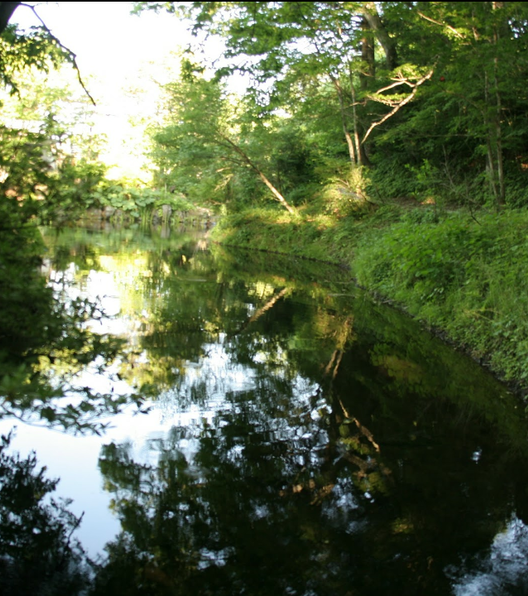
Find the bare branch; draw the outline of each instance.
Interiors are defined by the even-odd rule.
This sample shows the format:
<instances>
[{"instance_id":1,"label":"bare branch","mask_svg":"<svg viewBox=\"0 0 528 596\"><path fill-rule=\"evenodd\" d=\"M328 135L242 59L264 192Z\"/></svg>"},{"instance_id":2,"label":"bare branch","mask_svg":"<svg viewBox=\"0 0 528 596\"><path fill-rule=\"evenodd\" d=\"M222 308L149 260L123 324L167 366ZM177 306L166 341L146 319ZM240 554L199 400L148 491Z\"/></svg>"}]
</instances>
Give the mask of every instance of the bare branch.
<instances>
[{"instance_id":1,"label":"bare branch","mask_svg":"<svg viewBox=\"0 0 528 596\"><path fill-rule=\"evenodd\" d=\"M89 99L94 106L97 104L89 92L82 79L80 71L76 59L76 54L62 43L51 31L39 15L36 10L34 6L24 3L20 3L20 6L26 7L30 9L39 21L52 40L62 49L69 55L72 64L77 74L78 81Z\"/></svg>"},{"instance_id":2,"label":"bare branch","mask_svg":"<svg viewBox=\"0 0 528 596\"><path fill-rule=\"evenodd\" d=\"M438 25L442 27L445 27L455 34L459 39L464 39L464 37L461 33L451 26L446 23L443 23L425 15L421 12L417 10L417 14L422 18L434 24Z\"/></svg>"},{"instance_id":3,"label":"bare branch","mask_svg":"<svg viewBox=\"0 0 528 596\"><path fill-rule=\"evenodd\" d=\"M395 106L393 110L387 114L380 120L371 124L371 125L365 134L361 142L363 144L369 136L373 129L378 126L382 124L398 112L401 108L412 100L416 94L419 86L432 77L434 71L432 68L425 76L414 84L412 93Z\"/></svg>"},{"instance_id":4,"label":"bare branch","mask_svg":"<svg viewBox=\"0 0 528 596\"><path fill-rule=\"evenodd\" d=\"M403 84L406 84L413 88L415 87L415 84L413 84L407 79L401 78L397 78L399 79L392 79L396 81L396 82L375 92L375 94L378 94Z\"/></svg>"},{"instance_id":5,"label":"bare branch","mask_svg":"<svg viewBox=\"0 0 528 596\"><path fill-rule=\"evenodd\" d=\"M296 213L295 209L291 207L282 194L274 186L260 169L239 146L226 136L219 133L219 137L223 140L242 158L243 162L253 169L272 193L285 208L288 212L292 214Z\"/></svg>"},{"instance_id":6,"label":"bare branch","mask_svg":"<svg viewBox=\"0 0 528 596\"><path fill-rule=\"evenodd\" d=\"M397 78L393 78L396 82L379 90L368 96L369 99L375 101L394 107L399 105L401 101L379 95L383 92L394 88L404 84L408 85L411 89L415 89L418 84L412 82L405 78L400 72Z\"/></svg>"}]
</instances>

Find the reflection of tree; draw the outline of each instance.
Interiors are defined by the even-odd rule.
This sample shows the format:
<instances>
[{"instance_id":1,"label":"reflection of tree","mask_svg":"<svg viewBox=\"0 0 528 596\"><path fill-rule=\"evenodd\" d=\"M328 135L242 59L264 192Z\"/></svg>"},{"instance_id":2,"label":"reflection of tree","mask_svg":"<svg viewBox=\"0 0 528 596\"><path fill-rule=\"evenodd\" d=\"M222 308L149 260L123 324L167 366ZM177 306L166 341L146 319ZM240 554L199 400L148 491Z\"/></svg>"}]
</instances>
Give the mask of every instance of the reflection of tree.
<instances>
[{"instance_id":1,"label":"reflection of tree","mask_svg":"<svg viewBox=\"0 0 528 596\"><path fill-rule=\"evenodd\" d=\"M280 276L219 271L208 255L185 243L144 257L151 274L136 276L138 296L152 309L142 319L136 352L128 361L130 376L151 387L165 411L181 414L196 409L205 419L174 428L168 437L149 443L158 463L137 461L132 445L108 445L101 454L100 466L124 530L108 547L109 561L99 570L95 594L308 594L445 594L451 591L445 568L459 564L460 557L486 548L511 512L513 500L522 515L520 495L525 494L526 480L500 442L506 428L518 439L523 420L500 411L494 387L481 384L465 365L416 333L408 320L390 321L391 314L348 296L340 298L311 283L289 281ZM477 466L470 458L477 446L484 452Z\"/></svg>"},{"instance_id":2,"label":"reflection of tree","mask_svg":"<svg viewBox=\"0 0 528 596\"><path fill-rule=\"evenodd\" d=\"M207 347L225 335L240 361L247 359L253 363L265 351L268 355L267 366L271 366L273 359L278 367L295 352L298 360L307 355L306 344L310 343L320 351L322 338L331 350L343 350L338 335L346 331L341 326L346 317L337 317L326 308L314 309L299 303L306 291L296 292L296 284L274 275L263 281L259 275L242 282L239 272L231 270L222 253L217 252L214 260L186 235L159 244L149 236L128 237L126 231L117 232L118 243L114 236L90 235L76 231L72 238L64 234L64 242L73 243L74 250L70 258L77 268L79 276L86 276L89 269L109 267L120 289L122 314L134 322L128 354L121 371L122 376L141 389L142 393L156 395L177 385L190 363L196 364L205 359ZM59 238L48 238L56 253L62 245ZM288 350L277 341L288 336ZM306 370L310 368L313 354L309 354ZM63 267L69 266L64 254L61 262ZM226 268L219 271L219 264L225 264ZM96 248L89 246L96 241Z\"/></svg>"},{"instance_id":3,"label":"reflection of tree","mask_svg":"<svg viewBox=\"0 0 528 596\"><path fill-rule=\"evenodd\" d=\"M12 206L3 206L5 228L0 241L0 338L0 417L10 416L54 426L71 427L82 430L98 428L97 419L103 414L116 411L127 398L96 392L78 380L79 374L92 364L103 370L118 355L123 343L106 335L95 333L87 326L87 322L101 317L102 313L98 305L85 299L65 299L56 295L38 270L44 248L37 228L12 213Z\"/></svg>"},{"instance_id":4,"label":"reflection of tree","mask_svg":"<svg viewBox=\"0 0 528 596\"><path fill-rule=\"evenodd\" d=\"M7 453L11 437L1 437L0 450L0 592L6 596L38 596L48 594L75 595L88 585L88 570L86 556L80 545L71 535L81 521L67 510L68 502L60 502L48 497L56 487L58 481L44 478L45 468L36 471L36 458L31 454L26 460Z\"/></svg>"},{"instance_id":5,"label":"reflection of tree","mask_svg":"<svg viewBox=\"0 0 528 596\"><path fill-rule=\"evenodd\" d=\"M324 459L326 433L311 418L308 411L301 411L292 418L288 412L292 402L284 394L284 385L262 379L254 390L228 396L235 414L227 410L210 424L191 429L175 428L167 442L160 445L159 466L139 466L133 463L126 448L109 445L103 452L100 464L108 483L116 491L116 509L121 517L125 532L117 543L110 546L110 563L105 571L110 577L117 573L122 580L120 569L124 561L134 557L146 593L217 594L247 593L256 594L286 593L311 583L317 586L320 582L322 562L309 564L315 544L325 553L328 549L318 520L322 501L333 498L328 494L326 477L313 463ZM186 453L180 447L182 440L198 442L195 454ZM275 410L274 417L263 411L261 399ZM275 403L270 403L270 394L275 395ZM102 583L101 594L109 588Z\"/></svg>"},{"instance_id":6,"label":"reflection of tree","mask_svg":"<svg viewBox=\"0 0 528 596\"><path fill-rule=\"evenodd\" d=\"M365 595L389 593L442 595L450 592L450 580L444 569L457 564L463 555L485 549L511 512L511 496L519 491L519 477L512 486L512 469L486 422L473 415L462 433L454 404L448 399L424 402L423 381L413 393L413 382L403 400L401 384L409 374L388 375L372 357L372 345L358 334L357 318L331 305L299 303L295 290L273 302L274 292L269 290L260 305L274 304L252 320L251 312L230 327L233 331L222 347L234 370L244 369L245 387L224 387L223 399L210 420L174 428L166 439L150 443L158 456L158 464L136 462L131 445L108 445L101 454L100 465L108 489L114 493L114 507L122 522L123 532L108 548L109 560L98 578L96 595L118 589L129 594L345 594L349 592ZM182 408L199 396L202 409L207 409L207 378L194 395L190 381L182 382L174 397ZM470 459L472 447L479 443L487 455L477 466ZM305 349L312 339L320 349ZM400 369L416 371L412 366L400 363ZM201 366L202 376L215 369ZM395 368L400 360L388 360Z\"/></svg>"}]
</instances>

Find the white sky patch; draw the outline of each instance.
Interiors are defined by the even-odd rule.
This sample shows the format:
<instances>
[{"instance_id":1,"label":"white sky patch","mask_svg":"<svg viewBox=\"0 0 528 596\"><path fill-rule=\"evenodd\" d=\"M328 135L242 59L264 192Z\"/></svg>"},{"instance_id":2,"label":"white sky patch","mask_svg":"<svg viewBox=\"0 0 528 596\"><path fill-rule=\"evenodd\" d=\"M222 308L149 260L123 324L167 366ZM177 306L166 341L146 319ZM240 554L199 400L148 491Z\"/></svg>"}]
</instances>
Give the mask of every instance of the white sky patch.
<instances>
[{"instance_id":1,"label":"white sky patch","mask_svg":"<svg viewBox=\"0 0 528 596\"><path fill-rule=\"evenodd\" d=\"M196 40L189 31L189 23L178 17L163 10L158 13L148 9L139 15L131 15L132 2L55 2L35 5L37 13L60 42L75 54L83 81L97 104L93 132L106 135L108 140L107 148L101 155L102 161L111 167L109 177L127 177L149 183L146 135L147 124L161 121L160 103L161 99L161 86L176 79L179 73L180 53ZM21 5L14 14L10 22L24 29L41 24L30 8ZM203 45L207 64L217 60L222 53L223 43L211 36ZM241 92L247 85L246 78L234 76L230 88L232 92ZM198 54L194 60L202 62L202 57ZM76 79L76 73L72 70L72 80Z\"/></svg>"},{"instance_id":2,"label":"white sky patch","mask_svg":"<svg viewBox=\"0 0 528 596\"><path fill-rule=\"evenodd\" d=\"M149 120L155 117L160 96L160 84L166 84L177 76L179 69L178 52L187 46L191 39L186 23L174 15L163 12L146 11L140 15L131 15L132 2L59 2L37 5L36 10L46 25L65 47L74 53L84 83L96 103L93 132L106 135L109 143L101 155L103 161L112 167L109 176L139 178L147 182L149 177L142 169L146 161L145 131ZM28 7L20 6L10 20L24 29L41 23ZM72 70L72 79L76 79L76 73Z\"/></svg>"},{"instance_id":3,"label":"white sky patch","mask_svg":"<svg viewBox=\"0 0 528 596\"><path fill-rule=\"evenodd\" d=\"M53 34L69 49L75 54L83 77L95 76L106 84L102 91L95 90L95 99L101 101L115 94L120 94L120 85L130 77L137 78L139 66L150 62L159 63L171 52L185 46L192 38L186 30L188 25L178 18L163 11L158 14L152 11L146 11L140 15L130 15L134 3L128 2L57 2L37 5L36 10ZM29 8L22 6L15 11L11 21L24 29L40 23Z\"/></svg>"}]
</instances>

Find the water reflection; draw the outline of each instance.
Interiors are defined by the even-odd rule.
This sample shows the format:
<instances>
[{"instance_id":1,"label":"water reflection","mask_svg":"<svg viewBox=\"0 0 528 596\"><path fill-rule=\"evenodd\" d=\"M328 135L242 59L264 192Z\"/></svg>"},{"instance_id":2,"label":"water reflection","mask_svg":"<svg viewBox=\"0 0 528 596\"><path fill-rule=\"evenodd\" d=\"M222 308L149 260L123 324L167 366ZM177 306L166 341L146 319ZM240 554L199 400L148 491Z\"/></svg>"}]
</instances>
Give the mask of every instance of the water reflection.
<instances>
[{"instance_id":1,"label":"water reflection","mask_svg":"<svg viewBox=\"0 0 528 596\"><path fill-rule=\"evenodd\" d=\"M491 596L495 594L508 594L521 596L528 593L528 578L526 574L528 567L528 527L520 520L514 516L504 529L496 535L488 552L480 556L474 557L470 560L469 565L465 564L459 569L446 569L448 574L452 571L454 582L454 596Z\"/></svg>"},{"instance_id":2,"label":"water reflection","mask_svg":"<svg viewBox=\"0 0 528 596\"><path fill-rule=\"evenodd\" d=\"M98 292L120 306L121 333L128 339L118 372L123 383L137 387L152 409L131 435L130 419L115 417L117 431L103 439L98 464L113 514L119 519L121 530L107 546L108 559L98 568L92 594L362 594L470 594L476 585L493 585L494 594L520 593L525 586L519 571L526 562L525 522L527 510L526 419L514 398L473 364L418 329L412 321L367 299L337 272L264 257L253 269L248 255L206 250L190 236L163 239L128 235L107 237L78 231L66 242L75 248L67 259L65 236L49 240L56 256L49 262L55 270L72 270L82 293Z\"/></svg>"},{"instance_id":3,"label":"water reflection","mask_svg":"<svg viewBox=\"0 0 528 596\"><path fill-rule=\"evenodd\" d=\"M69 250L59 248L56 253L56 261L67 260L66 267L51 268L43 262L44 243L40 232L29 213L14 200L2 203L2 232L0 242L0 419L16 419L38 426L66 429L76 432L101 432L103 428L100 420L103 415L116 414L125 403L142 404L138 395L99 391L90 383L83 382L83 375L89 370L93 378L99 374L109 381L113 380L111 367L123 347L123 342L117 337L94 330L94 324L105 316L98 301L81 296L72 285L69 273L70 259L65 257ZM78 252L79 261L87 262L92 251L89 247ZM45 275L47 268L51 275Z\"/></svg>"},{"instance_id":4,"label":"water reflection","mask_svg":"<svg viewBox=\"0 0 528 596\"><path fill-rule=\"evenodd\" d=\"M52 594L77 595L89 585L90 565L82 547L72 535L82 520L67 510L68 503L50 497L58 481L46 477L44 469L38 469L35 455L24 458L7 453L11 440L10 436L0 436L0 593L7 595L14 594L21 595Z\"/></svg>"}]
</instances>

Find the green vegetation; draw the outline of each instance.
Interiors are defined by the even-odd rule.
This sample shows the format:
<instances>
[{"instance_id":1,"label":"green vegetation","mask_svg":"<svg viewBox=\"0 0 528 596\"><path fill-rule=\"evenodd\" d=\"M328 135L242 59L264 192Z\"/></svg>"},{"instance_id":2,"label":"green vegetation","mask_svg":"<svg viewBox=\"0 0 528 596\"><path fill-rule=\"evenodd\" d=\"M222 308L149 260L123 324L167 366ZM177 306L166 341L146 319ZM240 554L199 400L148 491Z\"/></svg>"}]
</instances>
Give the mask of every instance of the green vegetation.
<instances>
[{"instance_id":1,"label":"green vegetation","mask_svg":"<svg viewBox=\"0 0 528 596\"><path fill-rule=\"evenodd\" d=\"M346 279L330 287L314 266L307 292L300 281L289 282L275 253L339 264L380 300L393 303L461 347L526 394L528 390L528 123L528 4L516 2L173 2L136 4L138 9L168 10L188 19L197 37L218 36L226 49L212 64L190 50L181 61L179 76L165 87L164 109L150 127L152 183L110 179L98 151L104 140L86 133L92 122L90 95L80 99L65 86L54 87L38 77L76 58L43 26L23 35L7 23L18 3L0 3L0 79L4 87L0 136L0 417L77 431L101 431L103 417L153 396L181 407L205 404L210 396L228 406L148 440L160 456L158 462L135 462L131 443L105 445L98 462L123 531L107 547L108 559L94 567L72 535L81 521L51 496L57 483L36 470L36 456L8 455L10 437L0 440L0 587L18 593L164 594L213 593L330 593L345 589L382 594L398 578L394 591L418 593L444 593L454 587L446 571L486 549L512 519L526 521L526 491L522 465L506 451L525 453L526 413L499 383L479 388L475 369L429 334L415 335L419 325L395 310L378 308ZM146 255L133 246L117 254L77 238L74 260L55 238L54 276L46 279L42 223L57 228L88 219L167 224L204 207L222 216L211 237L217 242L262 252L270 269L250 282L249 267L237 277L239 261L212 253L226 267L216 267L185 239ZM134 341L126 352L120 339L94 330L93 323L106 318L101 306L71 292L63 260L80 279L117 261L113 281L134 280L122 311L137 315ZM104 375L106 392L89 388L88 376ZM249 86L235 94L230 76L244 74ZM154 308L145 316L142 302L148 298ZM112 242L125 245L129 237L114 235ZM231 384L227 372L245 380Z\"/></svg>"},{"instance_id":2,"label":"green vegetation","mask_svg":"<svg viewBox=\"0 0 528 596\"><path fill-rule=\"evenodd\" d=\"M528 260L526 260L528 211L505 211L499 215L480 214L476 220L463 213L443 213L438 222L418 221L423 212L412 211L380 234L371 230L360 240L352 266L359 283L406 306L408 311L422 320L445 331L458 344L464 346L476 357L486 362L507 380L520 382L525 390L528 386L528 309L527 298Z\"/></svg>"},{"instance_id":3,"label":"green vegetation","mask_svg":"<svg viewBox=\"0 0 528 596\"><path fill-rule=\"evenodd\" d=\"M39 224L52 222L56 227L74 221L85 209L90 196L103 181L104 170L94 157L94 140L68 130L71 123L64 120L58 110L60 103L68 99L68 94L60 90L36 86L33 98L29 96L14 106L5 104L4 122L0 127L0 284L0 417L14 418L33 424L85 432L98 432L105 426L102 416L119 411L125 404L142 402L131 390L127 394L90 388L86 384L85 373L96 375L106 370L111 381L116 379L109 369L121 353L122 341L108 334L96 332L91 325L105 316L100 304L70 292L67 279L46 279L41 270L45 249ZM2 59L0 63L0 76L14 96L31 87L33 74L50 70L63 59L73 59L51 34L43 28L23 36L9 26L2 35ZM82 147L74 158L71 147L77 143ZM6 9L6 3L2 3L0 14Z\"/></svg>"},{"instance_id":4,"label":"green vegetation","mask_svg":"<svg viewBox=\"0 0 528 596\"><path fill-rule=\"evenodd\" d=\"M526 91L523 83L528 69L526 55L528 11L523 3L358 2L354 3L223 2L163 3L139 3L139 8L169 9L191 20L195 34L219 36L226 47L221 64L184 58L179 79L168 85L165 119L153 134L153 158L158 167L155 179L170 180L190 196L207 196L232 212L273 199L289 211L302 207L317 208L323 199L324 209L346 214L346 204L406 197L471 208L526 205ZM242 95L230 92L229 75L243 73L249 86ZM342 206L331 204L340 194Z\"/></svg>"},{"instance_id":5,"label":"green vegetation","mask_svg":"<svg viewBox=\"0 0 528 596\"><path fill-rule=\"evenodd\" d=\"M224 216L214 236L221 243L347 264L360 284L399 305L488 364L505 379L528 389L524 239L528 205L526 95L528 10L524 3L357 2L353 3L224 2L138 3L138 11L148 8L173 11L191 20L195 35L214 35L226 45L221 64L186 58L179 79L167 87L165 119L152 134L157 183L173 184L191 198L207 195ZM230 75L244 74L249 85L241 96L230 92Z\"/></svg>"}]
</instances>

